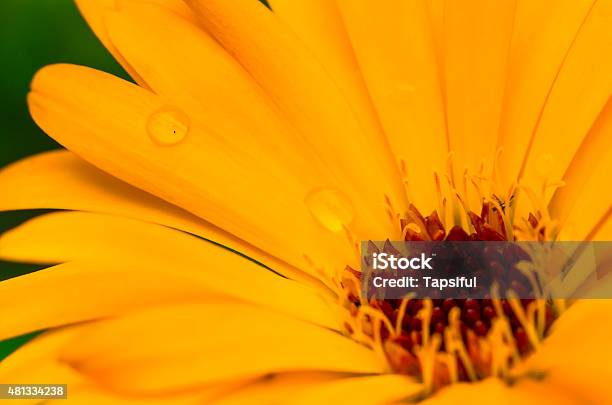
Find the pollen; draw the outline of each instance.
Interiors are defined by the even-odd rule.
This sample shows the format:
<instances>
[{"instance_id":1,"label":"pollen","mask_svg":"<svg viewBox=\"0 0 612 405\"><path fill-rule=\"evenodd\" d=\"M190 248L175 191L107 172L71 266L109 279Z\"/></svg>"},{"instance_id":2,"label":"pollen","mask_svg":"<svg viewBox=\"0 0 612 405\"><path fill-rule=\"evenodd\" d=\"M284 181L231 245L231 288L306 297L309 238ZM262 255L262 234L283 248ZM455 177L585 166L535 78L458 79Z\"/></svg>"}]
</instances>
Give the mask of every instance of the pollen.
<instances>
[{"instance_id":1,"label":"pollen","mask_svg":"<svg viewBox=\"0 0 612 405\"><path fill-rule=\"evenodd\" d=\"M477 381L492 376L510 381L515 378L509 371L527 355L537 349L560 312L558 303L541 299L520 299L510 293L507 298L501 300L495 290L483 299L413 299L409 296L403 299L365 300L358 290L360 273L347 267L343 283L349 287L345 295L352 318L347 324L349 332L355 339L372 346L386 359L392 372L413 376L421 380L429 393L449 384L457 382ZM510 221L504 204L492 199L482 204L479 214L466 210L467 228L456 224L447 230L436 211L425 217L413 205L401 223L405 241L512 241L516 239L508 225ZM500 256L492 268L499 272L510 271L511 264L517 262L519 258ZM526 222L532 234L543 235L540 215L531 214Z\"/></svg>"}]
</instances>

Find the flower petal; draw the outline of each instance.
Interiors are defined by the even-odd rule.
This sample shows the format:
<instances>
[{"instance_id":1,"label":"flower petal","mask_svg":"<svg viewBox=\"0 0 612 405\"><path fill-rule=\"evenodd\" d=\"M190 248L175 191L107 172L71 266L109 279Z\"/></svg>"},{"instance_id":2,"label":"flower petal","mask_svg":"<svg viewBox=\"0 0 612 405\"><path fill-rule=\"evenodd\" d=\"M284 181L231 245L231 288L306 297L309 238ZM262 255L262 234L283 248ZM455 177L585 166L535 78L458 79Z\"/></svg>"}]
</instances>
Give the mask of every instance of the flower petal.
<instances>
[{"instance_id":1,"label":"flower petal","mask_svg":"<svg viewBox=\"0 0 612 405\"><path fill-rule=\"evenodd\" d=\"M147 87L145 82L134 68L129 64L112 43L109 38L103 19L104 11L115 8L115 0L75 0L76 3L81 13L98 38L106 48L136 82L142 86Z\"/></svg>"},{"instance_id":2,"label":"flower petal","mask_svg":"<svg viewBox=\"0 0 612 405\"><path fill-rule=\"evenodd\" d=\"M105 22L104 16L108 11L117 9L118 5L131 0L75 0L80 12L86 20L90 27L102 43L113 56L123 67L134 80L142 86L146 88L148 86L135 67L131 65L113 43L109 36ZM184 18L193 20L195 18L193 14L183 1L177 0L139 0L159 5L180 15Z\"/></svg>"},{"instance_id":3,"label":"flower petal","mask_svg":"<svg viewBox=\"0 0 612 405\"><path fill-rule=\"evenodd\" d=\"M612 100L610 100L589 132L583 140L565 174L563 178L565 185L557 190L551 199L549 209L552 217L559 220L563 225L561 239L570 240L583 240L589 236L596 240L612 240L612 232L594 232L594 228L598 226L603 230L609 229L599 222L609 213L611 205L610 199L602 195L602 185L607 183L612 169L612 148L609 143L612 135Z\"/></svg>"},{"instance_id":4,"label":"flower petal","mask_svg":"<svg viewBox=\"0 0 612 405\"><path fill-rule=\"evenodd\" d=\"M500 380L495 378L490 378L486 380L474 383L462 383L449 386L420 403L424 405L450 405L468 403L478 405L478 404L487 405L493 402L500 405L511 405L519 403L523 405L540 405L544 403L552 403L562 405L575 404L573 405L584 404L579 399L568 397L566 393L555 388L531 381L525 381L519 382L512 386L506 384Z\"/></svg>"},{"instance_id":5,"label":"flower petal","mask_svg":"<svg viewBox=\"0 0 612 405\"><path fill-rule=\"evenodd\" d=\"M358 116L329 74L292 32L266 8L257 2L246 0L229 2L221 0L207 1L189 0L190 4L207 30L240 62L279 107L282 112L313 147L319 157L330 169L328 175L350 188L349 198L361 201L368 207L372 220L380 226L369 238L384 238L399 234L395 221L390 221L384 209L386 198L390 199L396 213L406 210L406 202L400 176L380 128L372 128Z\"/></svg>"},{"instance_id":6,"label":"flower petal","mask_svg":"<svg viewBox=\"0 0 612 405\"><path fill-rule=\"evenodd\" d=\"M6 309L0 339L44 328L116 314L134 306L145 306L163 302L192 299L205 299L221 295L263 306L334 329L339 329L341 310L333 299L323 293L277 275L245 258L211 243L177 231L151 224L111 216L74 212L59 212L38 217L0 237L0 258L7 260L68 263L0 283L0 308ZM20 308L19 316L12 315L12 308Z\"/></svg>"},{"instance_id":7,"label":"flower petal","mask_svg":"<svg viewBox=\"0 0 612 405\"><path fill-rule=\"evenodd\" d=\"M107 26L113 42L127 59L138 69L154 91L209 124L215 132L223 135L228 144L238 143L257 151L263 148L268 150L268 157L272 156L292 170L303 181L311 181L311 187L319 186L323 171L317 171L316 157L308 152L307 146L282 119L271 102L246 71L212 38L199 26L161 7L152 4L132 2L124 4L119 11L106 13ZM163 31L159 30L160 25L169 28ZM187 60L191 62L179 63Z\"/></svg>"},{"instance_id":8,"label":"flower petal","mask_svg":"<svg viewBox=\"0 0 612 405\"><path fill-rule=\"evenodd\" d=\"M442 66L444 48L443 44L444 40L443 38L444 32L444 12L446 0L430 0L425 2L427 7L429 18L431 22L431 28L437 62L439 66ZM439 73L440 79L444 78L441 71L439 68ZM441 84L443 80L440 80Z\"/></svg>"},{"instance_id":9,"label":"flower petal","mask_svg":"<svg viewBox=\"0 0 612 405\"><path fill-rule=\"evenodd\" d=\"M380 4L366 1L341 1L340 6L345 23L370 92L386 133L398 162L405 172L407 186L410 200L422 211L429 212L438 206L433 172L446 173L448 149L441 89L439 82L439 73L427 5L420 1L387 1Z\"/></svg>"},{"instance_id":10,"label":"flower petal","mask_svg":"<svg viewBox=\"0 0 612 405\"><path fill-rule=\"evenodd\" d=\"M318 403L337 404L348 403L356 405L385 404L398 400L410 400L419 396L423 389L422 385L410 377L394 374L371 376L348 378L318 385L304 393L289 400L286 404L303 405Z\"/></svg>"},{"instance_id":11,"label":"flower petal","mask_svg":"<svg viewBox=\"0 0 612 405\"><path fill-rule=\"evenodd\" d=\"M550 0L546 1L519 1L517 5L515 25L509 57L507 85L505 91L498 146L504 148L500 158L500 172L503 176L504 188L517 179L528 146L539 117L565 57L577 33L589 12L594 0L559 1Z\"/></svg>"},{"instance_id":12,"label":"flower petal","mask_svg":"<svg viewBox=\"0 0 612 405\"><path fill-rule=\"evenodd\" d=\"M343 232L330 232L316 220L305 201L309 190L290 172L264 150L254 144L244 145L219 136L194 115L189 116L163 98L129 83L89 68L66 65L54 65L42 69L35 77L29 97L30 110L36 122L59 142L90 162L125 181L203 217L219 227L298 267L310 268L305 255L324 268L328 275L357 260L352 243ZM176 136L171 128L187 134L179 143L165 146L159 145L158 136Z\"/></svg>"},{"instance_id":13,"label":"flower petal","mask_svg":"<svg viewBox=\"0 0 612 405\"><path fill-rule=\"evenodd\" d=\"M227 143L237 145L266 161L277 161L286 175L301 181L305 196L311 189L332 188L346 194L351 192L347 182L333 182L329 177L330 169L324 165L310 145L282 116L278 109L242 66L199 26L159 7L143 3L133 3L121 7L121 12L107 13L107 25L113 42L132 65L138 69L153 90L208 124L215 133L222 134ZM350 200L356 215L349 226L357 239L363 239L376 233L381 224L373 220L361 195ZM170 27L163 31L158 30L159 26ZM176 62L190 59L188 64Z\"/></svg>"},{"instance_id":14,"label":"flower petal","mask_svg":"<svg viewBox=\"0 0 612 405\"><path fill-rule=\"evenodd\" d=\"M293 380L293 379L281 376L245 388L227 396L214 404L219 405L244 405L256 403L268 403L292 405L321 404L344 404L365 405L386 404L401 399L408 399L416 397L422 390L422 385L410 377L391 374L386 375L340 378L322 378L312 381Z\"/></svg>"},{"instance_id":15,"label":"flower petal","mask_svg":"<svg viewBox=\"0 0 612 405\"><path fill-rule=\"evenodd\" d=\"M609 28L612 11L612 1L600 1L594 3L570 47L551 89L537 122L533 138L525 156L526 161L523 176L524 181L533 183L544 176L554 180L560 179L564 174L581 142L586 135L612 95L612 53L608 51L612 46L612 32Z\"/></svg>"},{"instance_id":16,"label":"flower petal","mask_svg":"<svg viewBox=\"0 0 612 405\"><path fill-rule=\"evenodd\" d=\"M371 350L337 333L287 317L237 303L220 302L205 304L188 304L155 308L81 327L72 344L65 345L59 356L62 360L102 385L132 392L154 392L182 389L233 379L255 377L271 373L291 371L327 371L361 373L378 373L384 370L384 362Z\"/></svg>"},{"instance_id":17,"label":"flower petal","mask_svg":"<svg viewBox=\"0 0 612 405\"><path fill-rule=\"evenodd\" d=\"M287 25L317 59L329 74L338 88L345 96L351 107L360 118L367 122L367 127L376 128L380 126L378 116L374 108L358 62L356 58L339 9L335 1L319 0L273 0L269 3L275 15Z\"/></svg>"},{"instance_id":18,"label":"flower petal","mask_svg":"<svg viewBox=\"0 0 612 405\"><path fill-rule=\"evenodd\" d=\"M608 322L612 308L612 300L605 300L580 300L573 304L555 323L549 337L545 340L543 345L528 361L523 368L527 370L536 370L544 373L543 383L548 383L554 386L556 390L569 392L580 398L584 398L585 403L604 403L612 397L612 388L609 383L612 375L609 365L611 358L609 343L612 339L612 325Z\"/></svg>"},{"instance_id":19,"label":"flower petal","mask_svg":"<svg viewBox=\"0 0 612 405\"><path fill-rule=\"evenodd\" d=\"M94 212L120 216L158 224L184 231L215 242L239 252L272 268L284 275L307 284L318 283L312 277L301 271L195 216L165 201L131 186L107 174L84 161L69 151L62 150L44 153L24 159L0 170L0 188L4 191L0 196L0 211L38 209L63 209Z\"/></svg>"},{"instance_id":20,"label":"flower petal","mask_svg":"<svg viewBox=\"0 0 612 405\"><path fill-rule=\"evenodd\" d=\"M444 11L443 60L444 94L450 150L454 152L453 158L455 182L467 167L471 173L477 173L481 162L490 163L495 157L498 131L501 114L507 69L507 57L510 45L516 5L516 0L506 0L493 2L485 0L471 0L467 1L446 1Z\"/></svg>"},{"instance_id":21,"label":"flower petal","mask_svg":"<svg viewBox=\"0 0 612 405\"><path fill-rule=\"evenodd\" d=\"M24 345L0 363L0 379L3 383L20 384L35 382L41 384L67 384L70 403L87 405L106 404L122 405L135 404L165 404L169 405L200 404L210 401L221 393L236 386L243 385L243 381L224 384L217 384L213 387L207 387L191 392L152 397L124 396L117 392L112 392L87 380L87 378L59 359L58 354L67 343L74 339L75 329L69 328L45 333ZM30 401L24 400L19 402L29 404L40 404L40 399Z\"/></svg>"}]
</instances>

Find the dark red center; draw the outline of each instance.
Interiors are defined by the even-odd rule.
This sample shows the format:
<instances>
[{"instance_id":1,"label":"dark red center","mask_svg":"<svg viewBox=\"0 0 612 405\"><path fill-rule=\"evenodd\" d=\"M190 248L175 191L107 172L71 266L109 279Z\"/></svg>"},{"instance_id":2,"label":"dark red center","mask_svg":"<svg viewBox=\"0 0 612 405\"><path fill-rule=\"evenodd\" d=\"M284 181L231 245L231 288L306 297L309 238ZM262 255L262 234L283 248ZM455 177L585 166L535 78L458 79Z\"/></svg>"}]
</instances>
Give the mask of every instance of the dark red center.
<instances>
[{"instance_id":1,"label":"dark red center","mask_svg":"<svg viewBox=\"0 0 612 405\"><path fill-rule=\"evenodd\" d=\"M449 323L449 312L455 307L460 309L459 326L463 342L478 371L478 363L483 360L478 357L477 337L483 337L487 335L495 319L499 316L503 316L509 321L517 350L522 355L529 353L533 348L525 330L508 300L502 299L498 301L503 315L499 315L491 298L481 299L432 299L433 307L429 324L429 335L438 334L442 336ZM457 225L447 232L435 211L427 217L422 216L416 208L411 206L406 219L401 220L406 241L508 241L508 237L502 216L503 207L484 203L480 216L470 211L469 216L473 230L470 234ZM383 344L392 343L404 349L400 354L387 352L391 364L396 372L403 374L420 375L421 371L414 349L422 344L423 336L423 321L417 315L424 306L424 300L416 299L408 301L401 323L401 331L399 335L391 333L383 322L380 330ZM397 299L381 300L372 299L369 304L383 312L392 325L396 325L402 301ZM497 271L511 271L512 264L515 260L501 255L491 267ZM545 305L545 334L555 319L552 303L548 302ZM462 362L458 361L458 377L462 382L469 379ZM519 301L525 313L533 299L523 299ZM538 221L536 215L530 215L529 222L533 228L537 229ZM483 378L488 376L485 370L478 377ZM442 371L441 380L449 380ZM443 338L441 350L445 350ZM358 299L354 305L359 306Z\"/></svg>"}]
</instances>

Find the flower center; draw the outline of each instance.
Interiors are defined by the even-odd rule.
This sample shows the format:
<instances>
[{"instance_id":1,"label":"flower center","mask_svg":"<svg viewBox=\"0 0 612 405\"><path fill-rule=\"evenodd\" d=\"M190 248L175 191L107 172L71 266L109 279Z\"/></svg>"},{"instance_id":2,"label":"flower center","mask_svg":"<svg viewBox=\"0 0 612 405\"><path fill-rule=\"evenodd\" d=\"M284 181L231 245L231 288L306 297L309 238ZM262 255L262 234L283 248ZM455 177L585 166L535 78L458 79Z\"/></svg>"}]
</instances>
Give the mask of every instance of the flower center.
<instances>
[{"instance_id":1,"label":"flower center","mask_svg":"<svg viewBox=\"0 0 612 405\"><path fill-rule=\"evenodd\" d=\"M411 299L365 300L355 288L348 290L346 303L354 319L345 326L355 339L371 346L385 357L391 369L397 373L415 376L421 380L429 393L445 385L462 381L476 381L493 375L508 380L517 377L510 374L510 369L519 363L524 356L537 349L561 311L563 304L542 299L521 299L515 298L501 299L489 296L484 299ZM447 231L435 211L425 218L413 205L401 223L405 241L515 241L512 231L508 229L509 222L504 204L493 201L483 203L480 215L470 211L465 213L469 219L468 230L456 224ZM500 255L490 268L500 272L517 271L513 267L521 258L508 253ZM532 234L543 237L544 233L538 216L530 214L527 224ZM347 280L353 277L353 283L346 282L342 285L356 285L360 278L360 273L347 268ZM525 284L517 283L507 287L516 290Z\"/></svg>"}]
</instances>

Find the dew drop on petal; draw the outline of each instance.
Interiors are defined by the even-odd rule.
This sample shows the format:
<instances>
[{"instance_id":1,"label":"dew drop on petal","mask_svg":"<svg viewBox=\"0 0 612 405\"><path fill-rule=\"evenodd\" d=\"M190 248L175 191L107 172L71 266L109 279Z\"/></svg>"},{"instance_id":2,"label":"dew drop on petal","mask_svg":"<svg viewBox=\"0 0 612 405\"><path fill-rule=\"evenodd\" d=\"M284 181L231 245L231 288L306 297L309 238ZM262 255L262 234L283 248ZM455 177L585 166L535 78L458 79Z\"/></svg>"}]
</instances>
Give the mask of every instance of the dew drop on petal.
<instances>
[{"instance_id":1,"label":"dew drop on petal","mask_svg":"<svg viewBox=\"0 0 612 405\"><path fill-rule=\"evenodd\" d=\"M312 214L319 223L327 229L333 232L339 232L351 223L354 217L354 210L350 200L340 191L332 188L321 188L313 191L307 195L305 202Z\"/></svg>"},{"instance_id":2,"label":"dew drop on petal","mask_svg":"<svg viewBox=\"0 0 612 405\"><path fill-rule=\"evenodd\" d=\"M146 129L149 136L157 145L168 146L175 145L183 140L189 131L190 123L189 116L182 111L174 107L165 107L150 115L147 121Z\"/></svg>"}]
</instances>

